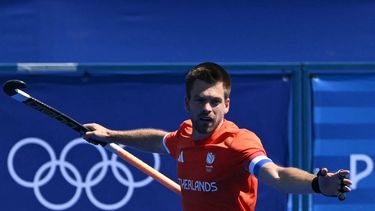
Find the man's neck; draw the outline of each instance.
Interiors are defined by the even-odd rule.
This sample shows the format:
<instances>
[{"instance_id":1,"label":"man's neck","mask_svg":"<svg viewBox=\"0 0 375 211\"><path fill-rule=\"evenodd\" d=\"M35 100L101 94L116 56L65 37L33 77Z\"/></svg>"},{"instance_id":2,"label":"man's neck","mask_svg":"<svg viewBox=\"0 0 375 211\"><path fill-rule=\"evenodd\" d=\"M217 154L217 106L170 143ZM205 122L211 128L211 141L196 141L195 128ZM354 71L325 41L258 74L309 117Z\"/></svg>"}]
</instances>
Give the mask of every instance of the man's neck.
<instances>
[{"instance_id":1,"label":"man's neck","mask_svg":"<svg viewBox=\"0 0 375 211\"><path fill-rule=\"evenodd\" d=\"M194 141L198 141L205 140L212 136L222 125L224 121L224 119L216 128L215 130L210 133L206 133L204 134L197 132L193 127L193 132L192 137Z\"/></svg>"},{"instance_id":2,"label":"man's neck","mask_svg":"<svg viewBox=\"0 0 375 211\"><path fill-rule=\"evenodd\" d=\"M199 141L204 140L210 137L214 132L212 132L208 134L203 134L196 132L195 134L193 131L193 135L192 137L194 141Z\"/></svg>"}]
</instances>

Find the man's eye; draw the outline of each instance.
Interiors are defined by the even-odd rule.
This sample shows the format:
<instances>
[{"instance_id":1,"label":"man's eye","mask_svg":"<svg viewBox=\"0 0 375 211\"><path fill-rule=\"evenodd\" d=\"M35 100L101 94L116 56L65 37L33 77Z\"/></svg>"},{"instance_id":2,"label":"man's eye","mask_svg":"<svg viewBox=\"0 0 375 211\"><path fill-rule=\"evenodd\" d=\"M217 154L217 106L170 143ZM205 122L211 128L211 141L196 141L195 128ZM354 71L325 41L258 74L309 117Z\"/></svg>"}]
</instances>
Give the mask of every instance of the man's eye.
<instances>
[{"instance_id":1,"label":"man's eye","mask_svg":"<svg viewBox=\"0 0 375 211\"><path fill-rule=\"evenodd\" d=\"M220 104L221 102L221 100L212 100L211 103L212 106L216 106Z\"/></svg>"},{"instance_id":2,"label":"man's eye","mask_svg":"<svg viewBox=\"0 0 375 211\"><path fill-rule=\"evenodd\" d=\"M204 100L203 98L198 98L196 99L195 100L195 101L200 103L205 101Z\"/></svg>"}]
</instances>

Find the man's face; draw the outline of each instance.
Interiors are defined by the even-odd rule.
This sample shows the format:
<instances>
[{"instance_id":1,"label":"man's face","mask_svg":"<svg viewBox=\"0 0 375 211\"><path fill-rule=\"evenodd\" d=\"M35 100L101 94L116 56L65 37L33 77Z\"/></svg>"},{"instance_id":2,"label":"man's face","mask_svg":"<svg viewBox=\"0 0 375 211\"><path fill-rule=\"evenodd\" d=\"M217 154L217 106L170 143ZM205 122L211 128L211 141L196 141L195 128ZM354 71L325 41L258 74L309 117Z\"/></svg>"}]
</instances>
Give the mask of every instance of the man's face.
<instances>
[{"instance_id":1,"label":"man's face","mask_svg":"<svg viewBox=\"0 0 375 211\"><path fill-rule=\"evenodd\" d=\"M208 137L214 132L216 128L220 126L223 121L225 115L229 110L229 98L225 100L224 97L224 90L223 83L219 82L215 84L210 84L205 82L201 80L196 80L193 85L190 95L190 99L186 98L185 101L186 105L186 109L190 115L190 119L192 120L193 128L193 139L198 140L203 139Z\"/></svg>"}]
</instances>

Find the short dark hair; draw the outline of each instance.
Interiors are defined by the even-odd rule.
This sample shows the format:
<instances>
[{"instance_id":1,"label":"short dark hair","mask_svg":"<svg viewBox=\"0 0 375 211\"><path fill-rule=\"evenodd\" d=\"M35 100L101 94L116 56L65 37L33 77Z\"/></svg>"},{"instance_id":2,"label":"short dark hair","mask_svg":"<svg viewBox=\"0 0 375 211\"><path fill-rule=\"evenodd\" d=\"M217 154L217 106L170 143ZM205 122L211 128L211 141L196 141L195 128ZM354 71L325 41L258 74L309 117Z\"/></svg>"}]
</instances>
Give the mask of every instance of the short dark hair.
<instances>
[{"instance_id":1,"label":"short dark hair","mask_svg":"<svg viewBox=\"0 0 375 211\"><path fill-rule=\"evenodd\" d=\"M188 72L185 79L186 90L186 94L187 98L190 98L190 94L194 83L197 79L204 81L211 84L214 84L218 82L223 82L224 94L224 99L225 99L229 98L231 90L231 82L229 74L226 71L223 67L215 63L211 62L205 62L200 64L199 64L194 67L190 70Z\"/></svg>"}]
</instances>

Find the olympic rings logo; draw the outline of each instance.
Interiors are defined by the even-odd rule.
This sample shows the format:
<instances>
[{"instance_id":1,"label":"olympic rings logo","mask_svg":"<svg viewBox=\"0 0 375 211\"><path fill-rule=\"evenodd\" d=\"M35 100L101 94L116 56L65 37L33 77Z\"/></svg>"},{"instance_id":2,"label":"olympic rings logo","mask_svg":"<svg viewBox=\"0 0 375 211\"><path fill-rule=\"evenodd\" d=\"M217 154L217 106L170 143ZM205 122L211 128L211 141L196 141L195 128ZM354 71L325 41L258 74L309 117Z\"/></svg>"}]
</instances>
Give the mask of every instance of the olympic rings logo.
<instances>
[{"instance_id":1,"label":"olympic rings logo","mask_svg":"<svg viewBox=\"0 0 375 211\"><path fill-rule=\"evenodd\" d=\"M128 203L131 198L135 188L142 188L154 180L150 177L146 177L145 179L139 181L135 181L132 173L126 165L122 162L117 162L117 155L112 154L110 160L104 148L97 146L96 148L101 156L102 160L91 167L85 178L82 177L78 169L71 163L66 160L67 155L72 148L80 144L86 144L86 142L81 138L74 139L65 146L62 151L59 159L58 160L53 149L48 143L41 139L32 137L31 137L20 140L12 147L9 153L7 161L8 169L11 176L18 184L24 187L32 188L37 199L41 204L47 208L54 210L63 210L72 207L79 199L84 189L88 198L93 205L100 209L107 210L113 210L121 207ZM40 146L46 150L50 158L50 160L39 167L34 176L32 181L27 181L21 178L16 172L14 165L14 158L18 150L23 147L31 144L35 144ZM40 188L50 181L54 175L57 167L58 167L64 179L71 185L77 188L71 199L64 203L58 204L48 201L41 193ZM123 198L116 203L108 204L100 202L94 195L92 191L92 188L102 181L107 173L109 167L110 168L114 176L122 185L127 186L127 191ZM160 168L160 156L154 153L154 168L159 171ZM120 170L127 177L126 179L120 174ZM67 169L71 172L73 176L69 175Z\"/></svg>"}]
</instances>

